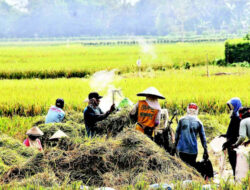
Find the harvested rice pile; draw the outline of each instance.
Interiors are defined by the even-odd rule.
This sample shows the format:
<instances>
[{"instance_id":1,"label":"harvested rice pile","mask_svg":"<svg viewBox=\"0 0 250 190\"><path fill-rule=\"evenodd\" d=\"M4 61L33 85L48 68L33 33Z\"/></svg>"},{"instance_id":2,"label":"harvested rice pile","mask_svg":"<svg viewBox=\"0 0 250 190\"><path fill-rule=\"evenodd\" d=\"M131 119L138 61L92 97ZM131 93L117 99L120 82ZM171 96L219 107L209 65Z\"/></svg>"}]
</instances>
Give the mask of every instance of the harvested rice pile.
<instances>
[{"instance_id":1,"label":"harvested rice pile","mask_svg":"<svg viewBox=\"0 0 250 190\"><path fill-rule=\"evenodd\" d=\"M125 128L132 127L131 124L131 120L129 116L129 111L125 109L120 111L119 111L114 114L111 115L106 119L97 123L96 127L95 125L95 130L97 131L97 135L104 135L108 134L110 136L115 136L119 133Z\"/></svg>"},{"instance_id":2,"label":"harvested rice pile","mask_svg":"<svg viewBox=\"0 0 250 190\"><path fill-rule=\"evenodd\" d=\"M78 181L90 186L109 186L118 188L125 185L133 185L142 180L152 183L169 182L173 181L190 179L191 180L202 180L199 174L194 170L187 166L177 158L169 155L165 150L161 148L143 134L132 129L131 122L127 111L122 112L118 112L109 116L105 121L99 122L97 126L98 132L98 136L91 139L86 137L82 113L70 113L67 117L64 123L52 124L42 124L45 122L37 121L34 125L38 126L45 133L41 140L44 146L44 152L41 153L25 147L20 143L5 143L12 139L8 136L6 141L0 140L0 148L7 149L14 149L13 152L21 157L15 157L18 161L7 159L12 162L2 171L1 183L25 185L26 184L41 185L45 187L53 187ZM52 142L48 139L59 129L63 131L71 138L64 138L56 142ZM2 162L0 159L0 172ZM108 133L110 138L106 138ZM29 150L32 153L28 154Z\"/></svg>"},{"instance_id":3,"label":"harvested rice pile","mask_svg":"<svg viewBox=\"0 0 250 190\"><path fill-rule=\"evenodd\" d=\"M9 182L13 181L26 184L27 180L26 176L30 176L32 180L36 177L37 181L43 181L38 178L48 175L45 171L50 171L47 180L50 185L52 180L54 184L55 182L59 185L68 180L68 182L79 181L79 180L88 185L117 187L129 184L135 184L142 179L148 181L149 183L164 182L169 182L179 180L184 180L188 179L197 180L201 179L198 173L184 164L178 159L171 156L149 139L142 134L132 129L128 129L121 133L115 138L109 138L108 140L97 138L87 140L77 146L72 150L65 151L56 147L48 149L44 152L44 155L40 153L36 155L23 165L12 168L9 172L4 175L3 179L5 182Z\"/></svg>"},{"instance_id":4,"label":"harvested rice pile","mask_svg":"<svg viewBox=\"0 0 250 190\"><path fill-rule=\"evenodd\" d=\"M33 126L38 126L44 133L44 134L40 139L43 145L49 146L55 144L48 139L59 129L66 133L69 137L74 138L83 138L86 136L86 132L84 124L83 114L78 112L70 112L66 114L66 117L63 123L48 124L44 124L44 122L45 118L43 117L39 120L34 123ZM115 113L109 116L109 117L102 121L98 122L96 126L95 125L96 135L101 136L109 136L107 137L115 136L119 133L125 128L131 127L131 121L129 117L129 113L128 110L123 110Z\"/></svg>"},{"instance_id":5,"label":"harvested rice pile","mask_svg":"<svg viewBox=\"0 0 250 190\"><path fill-rule=\"evenodd\" d=\"M28 160L28 158L29 158L36 154L36 150L28 148L27 148L20 142L6 135L0 135L0 179L2 175L14 165L17 165Z\"/></svg>"}]
</instances>

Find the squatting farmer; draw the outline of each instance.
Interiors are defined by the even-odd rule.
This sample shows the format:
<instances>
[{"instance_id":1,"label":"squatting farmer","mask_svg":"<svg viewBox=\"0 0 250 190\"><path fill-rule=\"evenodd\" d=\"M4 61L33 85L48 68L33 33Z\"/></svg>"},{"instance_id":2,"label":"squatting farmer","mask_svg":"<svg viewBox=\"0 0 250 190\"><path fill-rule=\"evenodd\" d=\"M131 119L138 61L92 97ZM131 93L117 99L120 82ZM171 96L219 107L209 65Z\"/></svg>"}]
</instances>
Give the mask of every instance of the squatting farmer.
<instances>
[{"instance_id":1,"label":"squatting farmer","mask_svg":"<svg viewBox=\"0 0 250 190\"><path fill-rule=\"evenodd\" d=\"M36 148L41 151L43 151L43 149L40 141L39 138L40 137L44 134L43 133L38 127L33 127L27 131L26 135L28 135L28 138L25 139L23 143L24 145L28 147L32 147Z\"/></svg>"},{"instance_id":2,"label":"squatting farmer","mask_svg":"<svg viewBox=\"0 0 250 190\"><path fill-rule=\"evenodd\" d=\"M88 105L84 110L83 115L84 113L84 120L87 133L88 137L93 137L95 134L96 133L95 128L94 129L96 123L105 119L115 110L115 105L113 104L110 108L110 110L105 113L101 110L99 106L100 100L103 97L96 92L90 92L88 96Z\"/></svg>"},{"instance_id":3,"label":"squatting farmer","mask_svg":"<svg viewBox=\"0 0 250 190\"><path fill-rule=\"evenodd\" d=\"M131 118L132 118L137 121L136 126L136 130L137 130L145 134L150 138L153 139L155 132L156 127L160 125L161 110L160 103L159 105L158 99L164 99L166 98L162 95L160 93L157 89L153 87L148 88L142 92L137 94L137 96L145 96L147 100L141 100L135 105L130 113Z\"/></svg>"},{"instance_id":4,"label":"squatting farmer","mask_svg":"<svg viewBox=\"0 0 250 190\"><path fill-rule=\"evenodd\" d=\"M45 124L48 123L58 123L62 122L65 116L65 112L63 110L64 104L64 100L60 98L59 97L56 101L55 106L51 106L49 110L47 116L46 114Z\"/></svg>"},{"instance_id":5,"label":"squatting farmer","mask_svg":"<svg viewBox=\"0 0 250 190\"><path fill-rule=\"evenodd\" d=\"M209 155L208 155L206 139L204 128L202 123L198 118L198 106L194 103L190 103L187 107L187 115L183 117L179 120L178 125L176 130L175 141L175 145L176 149L179 153L180 158L186 163L196 168L196 160L198 152L197 141L197 134L199 133L202 145L204 149L203 159L206 160L208 159Z\"/></svg>"}]
</instances>

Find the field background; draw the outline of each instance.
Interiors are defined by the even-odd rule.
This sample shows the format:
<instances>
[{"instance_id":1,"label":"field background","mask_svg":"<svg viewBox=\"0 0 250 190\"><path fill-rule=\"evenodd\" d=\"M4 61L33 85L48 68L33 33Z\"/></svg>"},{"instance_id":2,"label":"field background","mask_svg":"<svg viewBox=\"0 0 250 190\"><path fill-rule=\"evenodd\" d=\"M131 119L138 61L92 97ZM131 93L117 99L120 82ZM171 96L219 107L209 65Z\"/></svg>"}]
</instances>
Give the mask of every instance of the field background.
<instances>
[{"instance_id":1,"label":"field background","mask_svg":"<svg viewBox=\"0 0 250 190\"><path fill-rule=\"evenodd\" d=\"M73 110L82 112L84 108L87 104L84 101L90 91L96 90L106 96L109 88L101 89L95 89L91 88L92 74L100 70L107 70L116 69L116 75L113 81L108 84L114 86L111 88L122 88L123 96L130 98L135 104L139 99L136 94L150 86L155 86L166 97L166 101L160 101L162 107L167 107L171 113L177 109L180 115L184 115L186 107L189 102L195 102L199 105L201 113L207 113L216 117L221 114L227 113L226 106L226 102L233 97L240 97L244 105L250 105L250 100L249 93L250 69L238 67L220 67L211 65L214 60L224 58L224 42L177 43L163 44L151 44L144 41L133 45L84 45L79 42L52 42L48 43L38 42L19 42L13 43L0 42L0 75L3 80L0 80L0 124L0 130L5 133L23 140L25 132L38 117L46 114L50 106L53 105L56 98L61 97L65 99L65 111L71 111ZM141 73L139 77L136 60L140 57L142 64ZM184 69L187 62L191 65L190 69ZM220 123L227 125L223 119L217 119ZM209 73L209 78L207 75L207 70Z\"/></svg>"},{"instance_id":2,"label":"field background","mask_svg":"<svg viewBox=\"0 0 250 190\"><path fill-rule=\"evenodd\" d=\"M135 95L151 86L155 87L165 96L167 100L160 100L161 107L169 109L170 116L177 109L179 118L185 114L188 103L193 102L198 104L200 113L199 117L205 126L208 142L215 136L226 132L229 121L229 114L225 103L232 97L240 97L244 106L250 106L250 69L241 67L223 67L215 66L214 62L218 59L224 59L224 42L179 43L161 44L149 44L144 42L137 44L131 45L85 45L74 42L53 42L49 43L29 42L14 42L8 43L0 41L0 132L7 134L21 141L25 138L26 131L38 120L44 119L49 108L58 97L64 98L66 114L73 111L82 112L87 103L83 102L91 91L97 91L106 97L103 101L109 106L111 105L110 89L116 88L122 90L123 97L127 97L135 104L140 98ZM102 89L104 79L96 82L101 88L94 88L92 84L94 73L101 70L114 70L115 77ZM215 168L218 172L218 158L210 153L210 158ZM140 74L136 63L140 57L142 65ZM199 150L198 160L202 159L202 148L199 141ZM175 120L171 128L175 129L177 124ZM222 187L229 184L223 182ZM226 168L230 169L228 163Z\"/></svg>"}]
</instances>

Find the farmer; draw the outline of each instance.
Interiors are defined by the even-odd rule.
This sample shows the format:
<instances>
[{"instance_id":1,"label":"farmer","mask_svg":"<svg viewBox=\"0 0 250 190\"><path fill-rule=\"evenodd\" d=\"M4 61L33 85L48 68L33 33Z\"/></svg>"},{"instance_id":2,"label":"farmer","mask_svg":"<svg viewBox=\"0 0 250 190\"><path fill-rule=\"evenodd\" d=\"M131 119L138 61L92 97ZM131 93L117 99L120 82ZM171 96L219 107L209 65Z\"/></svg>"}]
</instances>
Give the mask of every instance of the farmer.
<instances>
[{"instance_id":1,"label":"farmer","mask_svg":"<svg viewBox=\"0 0 250 190\"><path fill-rule=\"evenodd\" d=\"M248 146L250 143L250 108L242 108L244 109L240 109L239 112L240 118L242 119L240 123L239 136L239 137L236 143L232 145L232 148L235 148L242 144L245 140L247 137L248 139L248 141L243 144L246 146Z\"/></svg>"},{"instance_id":2,"label":"farmer","mask_svg":"<svg viewBox=\"0 0 250 190\"><path fill-rule=\"evenodd\" d=\"M208 155L206 139L204 128L202 123L198 118L198 106L194 103L190 103L187 107L187 115L183 117L179 120L178 125L176 130L175 141L175 145L176 149L179 153L180 158L186 163L196 168L196 160L198 152L197 141L197 134L199 133L202 145L204 149L203 159L208 160L209 155Z\"/></svg>"},{"instance_id":3,"label":"farmer","mask_svg":"<svg viewBox=\"0 0 250 190\"><path fill-rule=\"evenodd\" d=\"M236 151L231 148L231 147L235 142L236 144L237 139L239 136L239 129L240 123L239 110L242 106L241 100L238 98L231 98L227 103L227 105L231 113L230 116L231 119L227 130L226 134L221 135L221 137L226 137L227 141L223 144L223 150L228 149L229 162L230 162L233 172L233 173L235 177L236 159Z\"/></svg>"},{"instance_id":4,"label":"farmer","mask_svg":"<svg viewBox=\"0 0 250 190\"><path fill-rule=\"evenodd\" d=\"M115 105L113 104L110 108L110 110L105 113L101 110L99 106L100 100L103 97L96 92L90 92L88 96L88 105L84 110L83 115L84 113L84 117L85 125L88 137L92 137L94 136L96 132L94 128L95 124L99 121L106 119L115 109Z\"/></svg>"},{"instance_id":5,"label":"farmer","mask_svg":"<svg viewBox=\"0 0 250 190\"><path fill-rule=\"evenodd\" d=\"M55 106L51 106L49 110L47 115L46 116L45 123L59 123L63 121L61 120L63 120L65 116L65 112L63 110L64 104L64 100L60 98L59 97L56 101Z\"/></svg>"},{"instance_id":6,"label":"farmer","mask_svg":"<svg viewBox=\"0 0 250 190\"><path fill-rule=\"evenodd\" d=\"M161 110L160 103L159 105L158 99L165 99L165 97L161 95L157 89L153 87L148 88L142 92L137 94L137 96L145 96L147 100L142 100L138 101L130 113L131 118L137 121L136 126L136 130L137 130L145 134L150 138L153 139L155 132L156 127L160 125Z\"/></svg>"},{"instance_id":7,"label":"farmer","mask_svg":"<svg viewBox=\"0 0 250 190\"><path fill-rule=\"evenodd\" d=\"M30 147L34 147L41 151L43 151L43 149L40 141L39 138L40 137L44 134L43 133L38 127L33 127L27 131L26 135L28 135L28 138L25 139L23 143L25 146Z\"/></svg>"}]
</instances>

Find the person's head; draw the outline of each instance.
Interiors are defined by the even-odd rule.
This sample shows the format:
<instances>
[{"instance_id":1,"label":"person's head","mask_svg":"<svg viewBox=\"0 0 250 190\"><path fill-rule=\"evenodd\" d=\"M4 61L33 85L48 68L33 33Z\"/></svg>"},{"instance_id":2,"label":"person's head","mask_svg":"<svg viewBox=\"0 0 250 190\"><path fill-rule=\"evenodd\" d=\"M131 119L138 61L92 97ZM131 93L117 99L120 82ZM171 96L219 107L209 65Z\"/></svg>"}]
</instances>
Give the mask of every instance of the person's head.
<instances>
[{"instance_id":1,"label":"person's head","mask_svg":"<svg viewBox=\"0 0 250 190\"><path fill-rule=\"evenodd\" d=\"M190 115L197 116L198 114L198 106L194 103L190 103L187 107L187 114Z\"/></svg>"},{"instance_id":2,"label":"person's head","mask_svg":"<svg viewBox=\"0 0 250 190\"><path fill-rule=\"evenodd\" d=\"M227 105L231 113L231 116L239 116L239 110L242 106L241 100L238 98L237 97L230 99L227 103Z\"/></svg>"},{"instance_id":3,"label":"person's head","mask_svg":"<svg viewBox=\"0 0 250 190\"><path fill-rule=\"evenodd\" d=\"M27 131L26 136L27 134L30 140L35 140L43 135L43 132L37 127L33 127Z\"/></svg>"},{"instance_id":4,"label":"person's head","mask_svg":"<svg viewBox=\"0 0 250 190\"><path fill-rule=\"evenodd\" d=\"M248 107L243 107L239 109L239 117L242 119L246 119L244 118L250 117L250 108Z\"/></svg>"},{"instance_id":5,"label":"person's head","mask_svg":"<svg viewBox=\"0 0 250 190\"><path fill-rule=\"evenodd\" d=\"M89 101L89 105L90 104L94 106L98 106L100 102L100 99L104 96L100 96L97 92L92 92L90 93L89 93L88 97Z\"/></svg>"},{"instance_id":6,"label":"person's head","mask_svg":"<svg viewBox=\"0 0 250 190\"><path fill-rule=\"evenodd\" d=\"M157 101L158 99L158 97L156 96L151 95L147 95L146 98L146 99L154 101Z\"/></svg>"},{"instance_id":7,"label":"person's head","mask_svg":"<svg viewBox=\"0 0 250 190\"><path fill-rule=\"evenodd\" d=\"M57 100L56 98L56 102L55 105L60 108L63 109L64 105L64 100L62 98L58 98Z\"/></svg>"},{"instance_id":8,"label":"person's head","mask_svg":"<svg viewBox=\"0 0 250 190\"><path fill-rule=\"evenodd\" d=\"M28 134L28 138L33 141L34 141L38 138L40 137L35 135L30 134L29 136Z\"/></svg>"}]
</instances>

